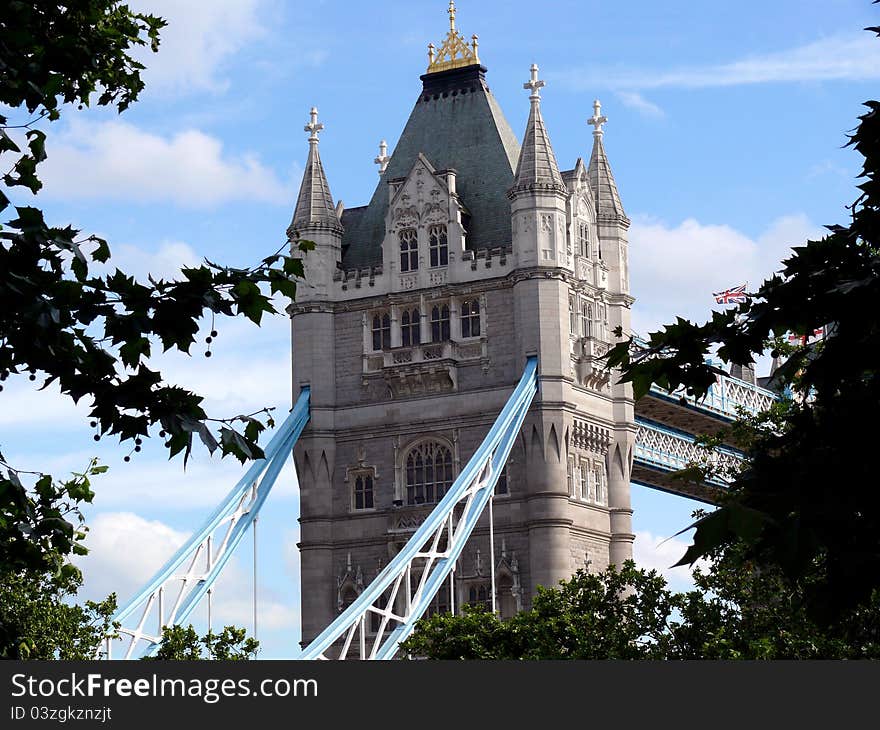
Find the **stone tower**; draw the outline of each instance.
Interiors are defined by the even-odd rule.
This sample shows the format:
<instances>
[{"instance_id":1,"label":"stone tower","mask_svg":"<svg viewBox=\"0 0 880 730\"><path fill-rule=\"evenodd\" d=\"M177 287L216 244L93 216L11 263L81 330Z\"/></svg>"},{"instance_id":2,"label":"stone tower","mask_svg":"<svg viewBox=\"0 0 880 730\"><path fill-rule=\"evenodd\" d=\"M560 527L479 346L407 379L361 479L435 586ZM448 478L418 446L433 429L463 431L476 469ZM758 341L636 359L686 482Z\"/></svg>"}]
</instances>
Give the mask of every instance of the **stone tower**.
<instances>
[{"instance_id":1,"label":"stone tower","mask_svg":"<svg viewBox=\"0 0 880 730\"><path fill-rule=\"evenodd\" d=\"M316 249L305 256L307 281L291 309L294 391L311 386L311 422L294 450L300 482L303 640L308 642L361 592L422 522L478 446L515 386L529 355L539 357L539 391L496 490L494 551L485 526L477 529L455 571L454 594L442 589L433 609L489 600L489 574L494 562L499 610L504 616L529 606L538 585L552 585L582 567L597 570L632 557L629 478L635 429L630 389L610 383L596 364L619 326L629 331L627 220L605 152L599 103L594 104L594 143L588 168L579 158L571 171L560 171L541 112L539 69L533 65L527 84L531 108L521 146L487 85L475 35L468 43L455 27L455 4L450 2L450 30L441 48L429 47L429 65L418 100L390 158L383 141L378 158L380 181L368 205L347 209L334 205L318 151L319 122L314 108L308 125L310 154L288 237L316 241Z\"/></svg>"}]
</instances>

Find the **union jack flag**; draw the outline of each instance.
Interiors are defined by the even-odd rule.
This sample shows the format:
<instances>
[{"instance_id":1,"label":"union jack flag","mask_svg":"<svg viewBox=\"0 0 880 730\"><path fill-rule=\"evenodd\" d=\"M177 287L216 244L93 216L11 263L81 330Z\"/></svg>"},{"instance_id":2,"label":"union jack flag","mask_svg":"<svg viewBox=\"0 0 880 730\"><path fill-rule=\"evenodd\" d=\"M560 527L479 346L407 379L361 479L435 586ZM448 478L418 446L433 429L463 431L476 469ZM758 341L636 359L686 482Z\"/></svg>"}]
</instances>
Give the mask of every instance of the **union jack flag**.
<instances>
[{"instance_id":1,"label":"union jack flag","mask_svg":"<svg viewBox=\"0 0 880 730\"><path fill-rule=\"evenodd\" d=\"M741 304L747 302L749 297L745 292L746 284L745 284L717 293L713 293L713 295L717 304Z\"/></svg>"},{"instance_id":2,"label":"union jack flag","mask_svg":"<svg viewBox=\"0 0 880 730\"><path fill-rule=\"evenodd\" d=\"M806 344L814 338L824 337L825 332L825 327L821 327L813 330L812 335L798 335L791 332L788 336L789 343Z\"/></svg>"}]
</instances>

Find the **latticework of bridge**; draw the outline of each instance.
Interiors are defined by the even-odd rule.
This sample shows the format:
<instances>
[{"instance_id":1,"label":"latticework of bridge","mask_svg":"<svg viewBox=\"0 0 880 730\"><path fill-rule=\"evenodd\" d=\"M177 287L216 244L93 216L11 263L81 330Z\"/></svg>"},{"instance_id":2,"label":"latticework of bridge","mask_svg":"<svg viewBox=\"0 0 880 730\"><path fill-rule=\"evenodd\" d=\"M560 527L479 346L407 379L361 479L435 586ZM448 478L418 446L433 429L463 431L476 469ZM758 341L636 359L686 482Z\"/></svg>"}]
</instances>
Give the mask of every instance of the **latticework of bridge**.
<instances>
[{"instance_id":1,"label":"latticework of bridge","mask_svg":"<svg viewBox=\"0 0 880 730\"><path fill-rule=\"evenodd\" d=\"M488 510L491 540L492 524L492 500L497 482L538 387L537 361L530 357L519 382L489 432L450 489L400 551L345 611L305 648L300 659L350 658L391 659L446 581L453 580L456 562L482 514ZM309 392L306 387L288 418L279 428L265 450L265 458L255 462L208 519L137 594L112 617L120 626L117 637L107 638L101 655L107 658L153 656L160 645L163 627L184 624L201 601L207 603L209 627L214 584L248 529L255 526L257 516L309 418ZM756 413L770 407L775 394L734 378L721 377L702 401L655 389L637 407L632 482L712 502L745 457L733 448L704 449L692 435L715 430L744 412ZM676 473L696 464L710 467L708 478L696 481L676 478Z\"/></svg>"},{"instance_id":2,"label":"latticework of bridge","mask_svg":"<svg viewBox=\"0 0 880 730\"><path fill-rule=\"evenodd\" d=\"M774 393L750 383L721 374L702 400L687 395L682 391L669 392L656 386L636 404L636 437L632 479L634 483L711 503L715 502L732 477L741 467L744 457L731 443L711 450L698 445L694 435L715 435L741 415L756 414L767 410L777 398ZM708 476L704 479L683 478L681 472L692 466L702 467Z\"/></svg>"}]
</instances>

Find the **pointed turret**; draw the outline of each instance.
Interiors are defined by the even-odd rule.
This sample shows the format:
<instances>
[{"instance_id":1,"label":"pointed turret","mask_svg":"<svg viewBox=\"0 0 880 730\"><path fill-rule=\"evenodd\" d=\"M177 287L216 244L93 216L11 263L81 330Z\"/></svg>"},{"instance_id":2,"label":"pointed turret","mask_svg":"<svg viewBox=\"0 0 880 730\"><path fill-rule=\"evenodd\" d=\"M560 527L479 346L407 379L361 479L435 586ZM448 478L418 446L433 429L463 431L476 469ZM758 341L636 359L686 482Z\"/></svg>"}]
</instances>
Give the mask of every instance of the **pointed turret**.
<instances>
[{"instance_id":1,"label":"pointed turret","mask_svg":"<svg viewBox=\"0 0 880 730\"><path fill-rule=\"evenodd\" d=\"M594 143L588 172L590 182L596 202L597 212L600 219L628 221L622 205L618 191L605 150L603 140L604 133L602 127L608 121L607 117L601 115L601 105L598 99L594 101L594 116L587 122L594 127Z\"/></svg>"},{"instance_id":2,"label":"pointed turret","mask_svg":"<svg viewBox=\"0 0 880 730\"><path fill-rule=\"evenodd\" d=\"M313 107L310 112L310 120L303 130L309 133L309 152L293 218L287 232L292 249L296 254L297 243L301 238L314 242L315 249L302 258L306 274L298 292L297 299L301 301L327 299L330 295L333 276L341 259L342 238L344 230L340 220L343 205L334 206L332 197L318 150L319 141L318 136L325 126L318 121L318 110Z\"/></svg>"},{"instance_id":3,"label":"pointed turret","mask_svg":"<svg viewBox=\"0 0 880 730\"><path fill-rule=\"evenodd\" d=\"M309 152L292 222L287 233L293 237L294 232L301 233L308 229L323 229L341 233L342 229L336 210L320 157L318 149L319 140L318 136L325 126L318 122L318 110L313 107L310 113L310 121L303 129L309 133Z\"/></svg>"},{"instance_id":4,"label":"pointed turret","mask_svg":"<svg viewBox=\"0 0 880 730\"><path fill-rule=\"evenodd\" d=\"M540 90L546 83L538 78L538 66L532 63L530 78L522 87L530 91L530 114L512 186L506 195L511 202L514 256L518 266L554 266L567 265L566 242L566 224L568 191L561 174L540 111Z\"/></svg>"},{"instance_id":5,"label":"pointed turret","mask_svg":"<svg viewBox=\"0 0 880 730\"><path fill-rule=\"evenodd\" d=\"M531 80L523 85L532 92L530 96L531 108L515 176L515 182L509 193L513 195L521 191L529 191L538 188L550 190L556 189L564 193L566 189L545 127L540 108L540 89L545 85L544 81L538 79L538 65L531 64Z\"/></svg>"}]
</instances>

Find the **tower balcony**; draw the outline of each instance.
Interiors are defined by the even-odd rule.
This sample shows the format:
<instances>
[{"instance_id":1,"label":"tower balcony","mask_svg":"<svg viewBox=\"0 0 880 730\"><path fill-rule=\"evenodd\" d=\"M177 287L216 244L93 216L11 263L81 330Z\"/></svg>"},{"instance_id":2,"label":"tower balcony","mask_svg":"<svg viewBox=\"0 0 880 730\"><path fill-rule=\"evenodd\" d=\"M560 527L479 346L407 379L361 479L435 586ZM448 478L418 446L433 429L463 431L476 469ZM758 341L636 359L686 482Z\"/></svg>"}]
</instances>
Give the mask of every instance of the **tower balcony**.
<instances>
[{"instance_id":1,"label":"tower balcony","mask_svg":"<svg viewBox=\"0 0 880 730\"><path fill-rule=\"evenodd\" d=\"M591 389L600 391L608 387L610 379L603 363L597 361L605 355L610 348L609 344L594 337L573 337L569 339L570 346L571 374L578 384Z\"/></svg>"},{"instance_id":2,"label":"tower balcony","mask_svg":"<svg viewBox=\"0 0 880 730\"><path fill-rule=\"evenodd\" d=\"M484 367L488 366L487 340L483 339L462 342L448 341L392 348L381 352L368 353L363 356L363 374L365 383L372 379L383 378L394 398L431 393L449 392L457 389L457 365L464 363L482 363Z\"/></svg>"}]
</instances>

